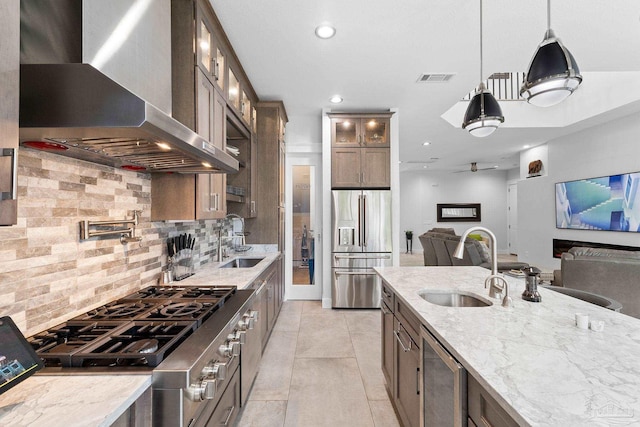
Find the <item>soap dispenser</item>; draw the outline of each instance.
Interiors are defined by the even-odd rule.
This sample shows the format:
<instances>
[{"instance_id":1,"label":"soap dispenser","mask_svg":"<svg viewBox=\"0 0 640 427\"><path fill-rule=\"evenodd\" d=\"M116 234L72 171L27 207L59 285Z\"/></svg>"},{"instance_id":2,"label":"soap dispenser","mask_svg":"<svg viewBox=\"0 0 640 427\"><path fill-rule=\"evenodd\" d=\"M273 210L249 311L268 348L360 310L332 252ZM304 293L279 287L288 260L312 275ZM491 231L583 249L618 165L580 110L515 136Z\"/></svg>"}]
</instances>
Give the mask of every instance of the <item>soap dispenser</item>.
<instances>
[{"instance_id":1,"label":"soap dispenser","mask_svg":"<svg viewBox=\"0 0 640 427\"><path fill-rule=\"evenodd\" d=\"M537 289L537 287L541 270L535 267L528 267L520 269L525 274L526 284L526 288L522 295L522 298L527 301L534 302L541 302L541 297Z\"/></svg>"}]
</instances>

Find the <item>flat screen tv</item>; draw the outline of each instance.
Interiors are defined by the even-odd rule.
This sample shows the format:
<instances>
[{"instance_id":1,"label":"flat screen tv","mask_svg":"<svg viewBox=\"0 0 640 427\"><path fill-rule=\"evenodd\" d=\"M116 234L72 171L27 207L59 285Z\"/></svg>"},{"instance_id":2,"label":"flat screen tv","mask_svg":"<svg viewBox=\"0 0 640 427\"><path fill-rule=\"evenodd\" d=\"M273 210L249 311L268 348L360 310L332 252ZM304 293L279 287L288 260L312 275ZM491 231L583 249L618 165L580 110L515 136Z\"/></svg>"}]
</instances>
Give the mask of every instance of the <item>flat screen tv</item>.
<instances>
[{"instance_id":1,"label":"flat screen tv","mask_svg":"<svg viewBox=\"0 0 640 427\"><path fill-rule=\"evenodd\" d=\"M556 206L556 228L571 229L596 230L630 232L640 232L640 192L638 188L640 184L640 172L630 173L555 183Z\"/></svg>"}]
</instances>

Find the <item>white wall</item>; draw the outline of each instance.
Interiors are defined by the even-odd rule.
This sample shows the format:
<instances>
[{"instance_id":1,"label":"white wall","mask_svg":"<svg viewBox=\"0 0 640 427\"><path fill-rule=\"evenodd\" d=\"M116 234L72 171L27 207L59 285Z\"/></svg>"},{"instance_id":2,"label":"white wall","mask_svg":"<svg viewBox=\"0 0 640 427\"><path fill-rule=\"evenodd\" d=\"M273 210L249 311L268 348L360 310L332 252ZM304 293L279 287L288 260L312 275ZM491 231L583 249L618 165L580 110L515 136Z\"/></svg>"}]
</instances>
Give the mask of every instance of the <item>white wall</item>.
<instances>
[{"instance_id":1,"label":"white wall","mask_svg":"<svg viewBox=\"0 0 640 427\"><path fill-rule=\"evenodd\" d=\"M434 227L450 227L455 229L458 234L462 234L468 227L480 225L490 229L495 234L498 241L498 251L506 253L508 248L507 237L507 171L481 171L474 173L460 173L425 171L406 171L400 173L400 231L412 230L414 234L414 251L422 251L417 236ZM450 222L437 222L436 205L440 203L481 203L481 222L466 222L462 223Z\"/></svg>"},{"instance_id":2,"label":"white wall","mask_svg":"<svg viewBox=\"0 0 640 427\"><path fill-rule=\"evenodd\" d=\"M639 233L559 229L555 228L555 182L640 171L640 144L637 139L640 132L640 114L635 114L563 137L548 142L548 163L545 168L546 176L520 180L518 186L519 259L545 269L560 269L560 261L552 256L552 238L635 246L640 246L640 238ZM531 157L526 152L521 155L521 159Z\"/></svg>"}]
</instances>

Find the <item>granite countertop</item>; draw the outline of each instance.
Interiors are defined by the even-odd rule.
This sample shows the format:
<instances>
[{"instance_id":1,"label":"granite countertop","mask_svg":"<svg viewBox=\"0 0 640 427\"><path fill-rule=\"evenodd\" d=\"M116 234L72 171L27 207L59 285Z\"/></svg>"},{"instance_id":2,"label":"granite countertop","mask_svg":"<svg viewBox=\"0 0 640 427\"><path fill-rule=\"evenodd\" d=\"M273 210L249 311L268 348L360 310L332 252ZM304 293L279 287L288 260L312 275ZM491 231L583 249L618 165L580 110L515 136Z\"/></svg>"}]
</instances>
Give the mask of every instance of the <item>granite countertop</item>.
<instances>
[{"instance_id":1,"label":"granite countertop","mask_svg":"<svg viewBox=\"0 0 640 427\"><path fill-rule=\"evenodd\" d=\"M205 265L196 271L194 275L180 281L175 281L170 285L179 286L237 286L238 289L243 289L248 287L280 256L280 252L252 252L241 254L233 254L228 258L221 262L211 262ZM232 261L236 258L264 258L259 263L252 267L244 268L219 268L220 266Z\"/></svg>"},{"instance_id":2,"label":"granite countertop","mask_svg":"<svg viewBox=\"0 0 640 427\"><path fill-rule=\"evenodd\" d=\"M453 289L470 292L489 299L483 284L490 271L479 267L380 267L375 270L394 290L397 296L412 309L422 322L519 424L537 426L579 426L638 425L640 421L640 320L546 289L539 289L542 299L541 304L523 301L524 279L505 277L510 285L513 308L504 308L497 299L491 307L459 308L438 306L424 300L417 294L420 289ZM578 329L575 325L575 313L586 313L593 319L603 320L605 324L603 332Z\"/></svg>"},{"instance_id":3,"label":"granite countertop","mask_svg":"<svg viewBox=\"0 0 640 427\"><path fill-rule=\"evenodd\" d=\"M151 374L147 375L105 375L33 376L0 395L0 426L11 426L48 427L55 426L75 427L98 426L109 426L151 386Z\"/></svg>"},{"instance_id":4,"label":"granite countertop","mask_svg":"<svg viewBox=\"0 0 640 427\"><path fill-rule=\"evenodd\" d=\"M152 374L136 375L36 375L26 379L0 396L0 426L10 426L49 427L55 425L70 427L99 426L110 426L152 383ZM247 288L280 256L280 252L253 250L249 253L235 254L220 263L209 263L195 271L195 275L181 281L176 281L170 284L176 286L236 286L240 289ZM247 268L218 268L237 257L246 258L264 258L255 266Z\"/></svg>"}]
</instances>

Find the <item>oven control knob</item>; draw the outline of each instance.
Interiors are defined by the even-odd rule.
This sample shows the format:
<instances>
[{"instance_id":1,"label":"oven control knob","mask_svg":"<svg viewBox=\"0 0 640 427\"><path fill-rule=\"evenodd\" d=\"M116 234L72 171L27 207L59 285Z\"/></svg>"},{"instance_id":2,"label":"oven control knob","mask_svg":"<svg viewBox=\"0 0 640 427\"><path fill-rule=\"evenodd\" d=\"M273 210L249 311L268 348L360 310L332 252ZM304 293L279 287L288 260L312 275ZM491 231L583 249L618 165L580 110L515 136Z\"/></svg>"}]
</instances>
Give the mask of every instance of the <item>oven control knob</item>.
<instances>
[{"instance_id":1,"label":"oven control knob","mask_svg":"<svg viewBox=\"0 0 640 427\"><path fill-rule=\"evenodd\" d=\"M226 377L227 371L227 367L226 363L218 362L211 362L203 369L202 374L204 377L208 377L223 381Z\"/></svg>"},{"instance_id":2,"label":"oven control knob","mask_svg":"<svg viewBox=\"0 0 640 427\"><path fill-rule=\"evenodd\" d=\"M212 400L215 396L217 389L215 380L203 380L203 390L202 394L203 400Z\"/></svg>"},{"instance_id":3,"label":"oven control knob","mask_svg":"<svg viewBox=\"0 0 640 427\"><path fill-rule=\"evenodd\" d=\"M239 355L240 353L240 343L237 341L228 341L227 343L220 346L218 350L221 355L225 357L234 357Z\"/></svg>"},{"instance_id":4,"label":"oven control knob","mask_svg":"<svg viewBox=\"0 0 640 427\"><path fill-rule=\"evenodd\" d=\"M233 341L238 341L241 345L245 344L246 340L246 332L243 330L235 330L233 333L228 335L228 340Z\"/></svg>"},{"instance_id":5,"label":"oven control knob","mask_svg":"<svg viewBox=\"0 0 640 427\"><path fill-rule=\"evenodd\" d=\"M193 384L187 389L187 394L192 401L197 402L204 400L210 400L214 398L216 393L216 384L215 380L205 379L200 379L197 384Z\"/></svg>"},{"instance_id":6,"label":"oven control knob","mask_svg":"<svg viewBox=\"0 0 640 427\"><path fill-rule=\"evenodd\" d=\"M253 322L258 322L259 318L259 312L254 310L250 310L249 312L249 316L255 321Z\"/></svg>"},{"instance_id":7,"label":"oven control knob","mask_svg":"<svg viewBox=\"0 0 640 427\"><path fill-rule=\"evenodd\" d=\"M249 315L247 314L243 316L243 317L238 323L238 328L243 331L250 330L254 329L255 325L255 320Z\"/></svg>"}]
</instances>

